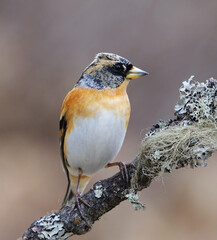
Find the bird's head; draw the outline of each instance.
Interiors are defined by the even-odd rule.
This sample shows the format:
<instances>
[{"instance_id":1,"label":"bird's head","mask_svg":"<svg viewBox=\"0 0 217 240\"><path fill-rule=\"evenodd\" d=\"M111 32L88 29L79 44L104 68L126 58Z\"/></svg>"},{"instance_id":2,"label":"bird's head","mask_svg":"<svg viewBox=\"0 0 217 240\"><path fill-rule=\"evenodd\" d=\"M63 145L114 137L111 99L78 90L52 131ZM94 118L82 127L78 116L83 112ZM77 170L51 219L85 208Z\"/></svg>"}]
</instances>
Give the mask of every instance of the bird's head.
<instances>
[{"instance_id":1,"label":"bird's head","mask_svg":"<svg viewBox=\"0 0 217 240\"><path fill-rule=\"evenodd\" d=\"M81 77L78 82L76 86L84 87L89 88L96 88L100 90L107 88L116 88L120 86L124 81L140 77L140 76L147 75L148 73L132 65L132 63L126 59L118 55L110 53L98 53L93 61L83 72Z\"/></svg>"}]
</instances>

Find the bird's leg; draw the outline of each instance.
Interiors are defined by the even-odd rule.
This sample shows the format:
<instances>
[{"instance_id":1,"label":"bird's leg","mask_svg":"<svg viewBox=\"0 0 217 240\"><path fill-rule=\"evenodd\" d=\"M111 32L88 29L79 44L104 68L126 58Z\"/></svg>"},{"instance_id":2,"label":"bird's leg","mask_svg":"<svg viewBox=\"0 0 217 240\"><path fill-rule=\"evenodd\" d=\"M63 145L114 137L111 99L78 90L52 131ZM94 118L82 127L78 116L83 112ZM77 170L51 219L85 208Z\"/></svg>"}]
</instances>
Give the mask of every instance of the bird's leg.
<instances>
[{"instance_id":1,"label":"bird's leg","mask_svg":"<svg viewBox=\"0 0 217 240\"><path fill-rule=\"evenodd\" d=\"M129 183L129 175L127 169L127 165L130 165L123 162L115 162L113 163L108 163L105 167L107 168L115 166L118 166L122 175L123 179L128 183Z\"/></svg>"},{"instance_id":2,"label":"bird's leg","mask_svg":"<svg viewBox=\"0 0 217 240\"><path fill-rule=\"evenodd\" d=\"M75 200L74 205L72 209L73 211L75 207L77 207L79 212L80 212L81 217L85 220L86 220L83 214L81 209L80 202L82 202L85 206L90 207L90 206L87 202L82 199L82 196L79 190L79 186L82 173L82 171L83 170L79 169L78 181L77 184L75 196L74 195Z\"/></svg>"}]
</instances>

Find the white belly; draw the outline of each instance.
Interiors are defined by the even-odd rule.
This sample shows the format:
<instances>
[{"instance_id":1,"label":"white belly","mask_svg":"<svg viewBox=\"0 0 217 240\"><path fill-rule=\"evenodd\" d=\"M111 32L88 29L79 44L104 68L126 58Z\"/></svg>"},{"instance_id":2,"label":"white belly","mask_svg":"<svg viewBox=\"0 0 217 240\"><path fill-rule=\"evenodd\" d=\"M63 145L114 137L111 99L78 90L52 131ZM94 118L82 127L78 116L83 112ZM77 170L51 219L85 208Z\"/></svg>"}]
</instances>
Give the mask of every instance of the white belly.
<instances>
[{"instance_id":1,"label":"white belly","mask_svg":"<svg viewBox=\"0 0 217 240\"><path fill-rule=\"evenodd\" d=\"M96 116L92 118L78 118L74 120L74 127L69 134L66 140L67 160L71 168L69 169L72 175L77 174L79 168L81 168L84 175L91 175L104 167L108 163L114 160L120 150L123 143L126 131L126 119L116 114L111 110L100 110Z\"/></svg>"}]
</instances>

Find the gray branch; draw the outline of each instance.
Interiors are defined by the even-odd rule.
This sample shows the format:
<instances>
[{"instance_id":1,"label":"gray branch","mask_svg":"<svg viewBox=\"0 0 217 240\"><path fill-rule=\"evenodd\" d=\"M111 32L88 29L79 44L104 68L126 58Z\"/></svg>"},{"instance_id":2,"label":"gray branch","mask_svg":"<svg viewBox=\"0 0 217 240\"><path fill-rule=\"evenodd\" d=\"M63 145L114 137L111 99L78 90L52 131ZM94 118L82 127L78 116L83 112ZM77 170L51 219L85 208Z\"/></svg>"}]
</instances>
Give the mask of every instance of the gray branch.
<instances>
[{"instance_id":1,"label":"gray branch","mask_svg":"<svg viewBox=\"0 0 217 240\"><path fill-rule=\"evenodd\" d=\"M32 239L36 240L49 239L55 240L59 239L62 240L74 235L84 234L91 230L92 226L96 220L99 220L102 215L114 208L123 201L127 199L132 203L135 209L145 207L138 201L137 192L149 186L154 178L164 172L171 172L171 170L189 166L193 168L199 166L206 166L206 161L217 149L217 129L216 125L217 115L217 81L211 78L204 83L194 82L192 77L187 81L183 82L183 86L180 89L180 99L175 108L175 119L166 121L160 121L152 127L143 140L141 146L141 150L128 167L130 183L128 185L119 172L110 178L103 180L97 182L83 198L92 207L81 206L84 215L86 219L82 219L76 207L72 212L72 207L68 206L63 208L48 215L35 220L20 239L28 240Z\"/></svg>"}]
</instances>

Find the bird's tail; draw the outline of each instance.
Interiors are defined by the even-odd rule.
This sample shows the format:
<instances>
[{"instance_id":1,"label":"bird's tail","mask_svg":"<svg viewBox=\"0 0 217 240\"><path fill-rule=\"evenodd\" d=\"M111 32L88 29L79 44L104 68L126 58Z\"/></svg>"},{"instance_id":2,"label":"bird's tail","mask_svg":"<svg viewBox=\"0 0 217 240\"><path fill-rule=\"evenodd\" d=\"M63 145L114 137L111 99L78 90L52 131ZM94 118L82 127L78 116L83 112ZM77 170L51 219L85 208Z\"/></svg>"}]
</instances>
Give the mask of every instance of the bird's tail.
<instances>
[{"instance_id":1,"label":"bird's tail","mask_svg":"<svg viewBox=\"0 0 217 240\"><path fill-rule=\"evenodd\" d=\"M62 205L62 207L69 205L73 204L72 203L73 197L74 197L74 193L72 191L70 182L68 182L68 184L66 192Z\"/></svg>"}]
</instances>

